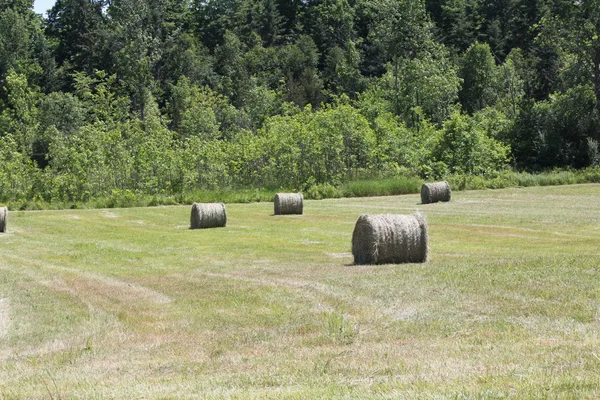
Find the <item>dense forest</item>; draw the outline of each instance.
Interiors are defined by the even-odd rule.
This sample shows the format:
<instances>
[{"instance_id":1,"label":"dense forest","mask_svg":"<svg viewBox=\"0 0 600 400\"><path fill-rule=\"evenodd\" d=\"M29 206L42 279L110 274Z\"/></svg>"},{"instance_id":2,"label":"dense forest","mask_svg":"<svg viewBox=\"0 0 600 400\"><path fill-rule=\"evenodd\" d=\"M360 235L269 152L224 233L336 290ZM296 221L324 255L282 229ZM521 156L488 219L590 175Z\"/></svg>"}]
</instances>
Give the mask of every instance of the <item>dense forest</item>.
<instances>
[{"instance_id":1,"label":"dense forest","mask_svg":"<svg viewBox=\"0 0 600 400\"><path fill-rule=\"evenodd\" d=\"M600 127L600 0L58 0L45 17L32 11L33 0L0 0L0 200L84 201L116 191L175 194L198 189L261 187L304 190L316 185L337 185L353 177L411 175L434 180L454 174L488 175L507 169L535 171L556 168L581 168L597 164Z\"/></svg>"}]
</instances>

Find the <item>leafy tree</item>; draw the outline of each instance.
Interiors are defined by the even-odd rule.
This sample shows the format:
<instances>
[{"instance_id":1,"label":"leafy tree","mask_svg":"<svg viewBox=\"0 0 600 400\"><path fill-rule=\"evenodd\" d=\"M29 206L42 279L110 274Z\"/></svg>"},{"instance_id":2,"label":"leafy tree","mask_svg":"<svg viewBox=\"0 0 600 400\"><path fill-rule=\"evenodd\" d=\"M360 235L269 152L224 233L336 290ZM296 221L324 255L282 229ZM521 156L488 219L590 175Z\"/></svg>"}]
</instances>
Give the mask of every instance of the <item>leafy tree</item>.
<instances>
[{"instance_id":1,"label":"leafy tree","mask_svg":"<svg viewBox=\"0 0 600 400\"><path fill-rule=\"evenodd\" d=\"M508 164L509 147L486 135L485 131L475 119L457 112L452 114L451 118L445 122L438 143L434 146L433 155L436 159L446 165L450 173L481 174L499 170Z\"/></svg>"},{"instance_id":2,"label":"leafy tree","mask_svg":"<svg viewBox=\"0 0 600 400\"><path fill-rule=\"evenodd\" d=\"M49 12L46 22L46 36L56 42L55 55L58 65L64 69L66 74L76 71L92 74L95 69L103 70L108 67L107 60L110 60L108 49L108 41L105 18L102 9L106 4L106 0L57 0Z\"/></svg>"},{"instance_id":3,"label":"leafy tree","mask_svg":"<svg viewBox=\"0 0 600 400\"><path fill-rule=\"evenodd\" d=\"M311 25L310 30L313 31L312 35L321 52L325 54L331 49L335 47L344 48L355 40L354 27L354 10L347 0L324 0L311 9Z\"/></svg>"},{"instance_id":4,"label":"leafy tree","mask_svg":"<svg viewBox=\"0 0 600 400\"><path fill-rule=\"evenodd\" d=\"M76 134L79 129L86 124L86 111L81 101L69 93L53 92L48 95L43 97L39 106L39 134L33 145L33 158L39 167L44 168L48 166L49 156L49 146L53 136L58 132L60 137L65 136L70 136Z\"/></svg>"},{"instance_id":5,"label":"leafy tree","mask_svg":"<svg viewBox=\"0 0 600 400\"><path fill-rule=\"evenodd\" d=\"M293 41L293 37L302 29L301 21L304 14L304 11L307 6L305 0L277 0L277 5L282 21L282 34L286 39L286 41Z\"/></svg>"},{"instance_id":6,"label":"leafy tree","mask_svg":"<svg viewBox=\"0 0 600 400\"><path fill-rule=\"evenodd\" d=\"M366 119L354 108L346 104L339 104L314 112L309 105L300 113L289 116L277 116L267 120L261 134L265 139L264 155L268 155L269 161L263 172L268 182L298 189L321 183L339 183L349 175L370 168L375 145L375 137Z\"/></svg>"},{"instance_id":7,"label":"leafy tree","mask_svg":"<svg viewBox=\"0 0 600 400\"><path fill-rule=\"evenodd\" d=\"M152 3L140 0L116 0L111 5L108 11L111 18L111 32L115 62L114 67L120 82L130 97L133 110L137 112L141 119L144 120L145 114L146 101L151 93L157 89L157 85L154 74L161 55L160 38L156 36L157 27L152 24Z\"/></svg>"},{"instance_id":8,"label":"leafy tree","mask_svg":"<svg viewBox=\"0 0 600 400\"><path fill-rule=\"evenodd\" d=\"M543 169L564 166L569 166L577 168L588 166L597 161L599 124L596 117L594 88L590 85L567 89L566 93L557 93L551 96L548 101L533 103L523 110L510 133L510 141L517 164L520 168Z\"/></svg>"},{"instance_id":9,"label":"leafy tree","mask_svg":"<svg viewBox=\"0 0 600 400\"><path fill-rule=\"evenodd\" d=\"M272 46L279 43L281 39L283 20L280 14L275 0L247 0L240 3L237 9L235 17L236 23L235 30L239 37L248 40L252 38L252 34L257 34L267 46Z\"/></svg>"},{"instance_id":10,"label":"leafy tree","mask_svg":"<svg viewBox=\"0 0 600 400\"><path fill-rule=\"evenodd\" d=\"M20 153L26 156L33 156L33 144L36 138L39 123L38 120L38 105L40 94L36 88L30 86L25 75L16 73L14 70L10 70L6 78L6 83L4 90L7 99L3 105L3 109L0 115L0 135L3 136L10 132L16 143Z\"/></svg>"},{"instance_id":11,"label":"leafy tree","mask_svg":"<svg viewBox=\"0 0 600 400\"><path fill-rule=\"evenodd\" d=\"M31 55L30 41L31 31L30 33L29 21L25 18L23 14L11 8L0 12L0 79L4 79L10 69L17 70L23 72L24 63L27 63Z\"/></svg>"},{"instance_id":12,"label":"leafy tree","mask_svg":"<svg viewBox=\"0 0 600 400\"><path fill-rule=\"evenodd\" d=\"M129 187L146 193L155 194L166 192L173 192L177 184L177 175L173 173L171 166L174 157L173 148L173 140L171 132L167 129L165 121L161 116L156 102L151 96L146 102L146 114L144 119L133 119L126 125L123 135L125 136L123 142L127 152L127 159L131 164L131 173ZM107 161L117 167L120 160L109 157Z\"/></svg>"},{"instance_id":13,"label":"leafy tree","mask_svg":"<svg viewBox=\"0 0 600 400\"><path fill-rule=\"evenodd\" d=\"M295 43L281 48L280 53L282 76L284 85L281 89L284 95L285 100L293 102L300 106L310 104L314 106L318 106L324 98L323 91L323 82L318 69L319 55L318 49L310 36L303 35L299 37Z\"/></svg>"},{"instance_id":14,"label":"leafy tree","mask_svg":"<svg viewBox=\"0 0 600 400\"><path fill-rule=\"evenodd\" d=\"M233 32L227 31L225 35L225 41L223 45L219 46L215 49L216 71L219 75L219 79L218 88L219 92L230 98L233 104L239 107L243 104L246 95L250 88L250 83L247 71L244 66L244 51L243 44Z\"/></svg>"},{"instance_id":15,"label":"leafy tree","mask_svg":"<svg viewBox=\"0 0 600 400\"><path fill-rule=\"evenodd\" d=\"M243 113L231 105L227 97L219 94L207 87L200 87L193 85L187 78L182 77L176 85L172 87L172 94L167 106L173 130L179 133L179 138L197 137L205 141L217 139L230 139L236 136L240 127L239 123L244 118Z\"/></svg>"},{"instance_id":16,"label":"leafy tree","mask_svg":"<svg viewBox=\"0 0 600 400\"><path fill-rule=\"evenodd\" d=\"M5 1L0 4L0 100L5 98L4 93L1 89L6 82L6 76L11 69L18 73L25 74L30 83L40 87L45 90L50 89L54 83L55 64L50 51L50 46L43 33L41 18L32 11L32 1Z\"/></svg>"},{"instance_id":17,"label":"leafy tree","mask_svg":"<svg viewBox=\"0 0 600 400\"><path fill-rule=\"evenodd\" d=\"M114 74L109 76L105 71L97 71L92 76L82 73L74 73L74 92L76 96L82 103L86 113L86 118L87 122L92 123L99 122L108 125L110 129L117 128L128 119L130 103L128 98L118 93L117 78Z\"/></svg>"},{"instance_id":18,"label":"leafy tree","mask_svg":"<svg viewBox=\"0 0 600 400\"><path fill-rule=\"evenodd\" d=\"M459 95L460 100L464 108L468 113L472 113L476 111L495 104L501 95L501 68L496 65L494 58L488 44L473 43L468 49L461 58L460 63L459 75L463 82Z\"/></svg>"},{"instance_id":19,"label":"leafy tree","mask_svg":"<svg viewBox=\"0 0 600 400\"><path fill-rule=\"evenodd\" d=\"M0 134L0 201L5 202L16 200L25 200L40 196L40 193L36 193L33 189L40 178L39 172L29 157L21 153L16 138L11 133L6 134Z\"/></svg>"},{"instance_id":20,"label":"leafy tree","mask_svg":"<svg viewBox=\"0 0 600 400\"><path fill-rule=\"evenodd\" d=\"M482 27L485 20L482 14L481 6L481 2L477 0L447 0L443 1L427 1L427 8L436 23L441 41L445 44L454 48L460 52L464 51L479 38Z\"/></svg>"},{"instance_id":21,"label":"leafy tree","mask_svg":"<svg viewBox=\"0 0 600 400\"><path fill-rule=\"evenodd\" d=\"M226 32L235 30L235 16L242 0L193 0L192 5L191 18L194 29L198 34L207 48L212 49L224 44Z\"/></svg>"},{"instance_id":22,"label":"leafy tree","mask_svg":"<svg viewBox=\"0 0 600 400\"><path fill-rule=\"evenodd\" d=\"M379 0L373 4L378 8L378 22L374 34L377 42L384 49L389 61L387 74L382 78L380 88L384 97L390 102L392 112L413 126L417 126L421 115L418 109L422 110L426 117L440 123L446 118L456 98L458 86L455 69L449 60L445 48L434 41L431 21L427 17L424 1L386 0Z\"/></svg>"},{"instance_id":23,"label":"leafy tree","mask_svg":"<svg viewBox=\"0 0 600 400\"><path fill-rule=\"evenodd\" d=\"M355 15L354 24L357 39L355 44L362 56L361 60L360 69L361 74L367 78L374 77L379 77L385 73L385 65L389 59L383 48L378 35L376 35L378 10L373 5L370 0L357 0L354 10Z\"/></svg>"},{"instance_id":24,"label":"leafy tree","mask_svg":"<svg viewBox=\"0 0 600 400\"><path fill-rule=\"evenodd\" d=\"M325 78L331 91L337 95L345 94L354 98L367 87L367 81L360 72L361 57L360 53L353 43L349 42L345 49L340 47L335 47L329 50L326 59L326 64L324 72Z\"/></svg>"},{"instance_id":25,"label":"leafy tree","mask_svg":"<svg viewBox=\"0 0 600 400\"><path fill-rule=\"evenodd\" d=\"M560 47L569 57L565 57L565 69L563 75L568 81L570 87L580 84L592 84L594 88L596 109L600 113L600 0L584 0L580 1L558 0L553 0L548 12L542 20L542 30L541 37L547 42L552 42Z\"/></svg>"},{"instance_id":26,"label":"leafy tree","mask_svg":"<svg viewBox=\"0 0 600 400\"><path fill-rule=\"evenodd\" d=\"M482 13L485 18L482 29L482 35L479 40L486 40L496 55L502 60L509 54L512 49L519 48L526 51L530 50L538 33L537 27L545 11L545 6L546 0L500 0L502 1L485 2L482 6Z\"/></svg>"}]
</instances>

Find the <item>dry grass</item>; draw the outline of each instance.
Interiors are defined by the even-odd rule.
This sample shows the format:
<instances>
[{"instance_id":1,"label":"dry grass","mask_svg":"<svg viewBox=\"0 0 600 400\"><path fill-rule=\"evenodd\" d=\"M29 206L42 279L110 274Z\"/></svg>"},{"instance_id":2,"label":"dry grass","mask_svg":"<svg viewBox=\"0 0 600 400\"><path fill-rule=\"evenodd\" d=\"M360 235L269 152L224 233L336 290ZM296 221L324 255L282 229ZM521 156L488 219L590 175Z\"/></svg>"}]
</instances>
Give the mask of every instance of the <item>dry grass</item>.
<instances>
[{"instance_id":1,"label":"dry grass","mask_svg":"<svg viewBox=\"0 0 600 400\"><path fill-rule=\"evenodd\" d=\"M600 237L600 184L455 193L454 202L429 205L427 212L430 239L430 259L427 263L378 266L353 266L350 250L352 231L358 214L415 213L419 195L310 201L311 215L281 219L268 217L270 203L227 206L231 218L227 229L188 231L186 206L142 209L114 209L109 219L104 210L17 212L11 215L11 233L0 238L0 398L178 398L287 399L373 398L600 398L600 296L598 290L600 255L597 244Z\"/></svg>"}]
</instances>

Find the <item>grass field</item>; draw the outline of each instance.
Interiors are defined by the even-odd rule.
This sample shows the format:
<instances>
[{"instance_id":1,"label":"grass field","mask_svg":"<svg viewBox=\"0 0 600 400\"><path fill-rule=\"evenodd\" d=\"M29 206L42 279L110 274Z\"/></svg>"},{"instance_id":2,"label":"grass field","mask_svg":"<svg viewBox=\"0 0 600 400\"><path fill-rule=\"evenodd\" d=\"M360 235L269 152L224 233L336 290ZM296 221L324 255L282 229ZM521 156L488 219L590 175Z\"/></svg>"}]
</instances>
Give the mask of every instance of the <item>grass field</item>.
<instances>
[{"instance_id":1,"label":"grass field","mask_svg":"<svg viewBox=\"0 0 600 400\"><path fill-rule=\"evenodd\" d=\"M600 398L600 184L456 192L451 203L420 205L420 195L305 201L303 216L273 216L272 203L228 204L228 228L189 231L189 206L95 210L10 212L7 234L0 234L0 399L208 398L261 399L344 399ZM353 266L350 245L354 223L360 213L411 213L419 209L429 219L430 261L421 265Z\"/></svg>"}]
</instances>

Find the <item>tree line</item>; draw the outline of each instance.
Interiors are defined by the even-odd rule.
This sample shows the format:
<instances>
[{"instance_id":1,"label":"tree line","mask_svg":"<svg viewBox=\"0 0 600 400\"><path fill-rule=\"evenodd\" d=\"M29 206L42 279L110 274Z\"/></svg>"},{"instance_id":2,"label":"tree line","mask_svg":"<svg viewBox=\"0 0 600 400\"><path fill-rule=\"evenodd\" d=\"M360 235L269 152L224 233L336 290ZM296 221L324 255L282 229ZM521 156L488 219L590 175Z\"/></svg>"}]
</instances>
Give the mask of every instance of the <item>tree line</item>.
<instances>
[{"instance_id":1,"label":"tree line","mask_svg":"<svg viewBox=\"0 0 600 400\"><path fill-rule=\"evenodd\" d=\"M263 187L305 190L319 184L337 185L356 176L409 174L434 179L453 174L491 174L509 168L531 171L565 167L580 168L598 164L600 121L600 0L58 0L45 17L32 11L33 0L0 0L0 201L29 199L83 201L121 189L155 195L224 187Z\"/></svg>"}]
</instances>

